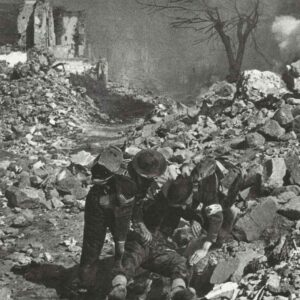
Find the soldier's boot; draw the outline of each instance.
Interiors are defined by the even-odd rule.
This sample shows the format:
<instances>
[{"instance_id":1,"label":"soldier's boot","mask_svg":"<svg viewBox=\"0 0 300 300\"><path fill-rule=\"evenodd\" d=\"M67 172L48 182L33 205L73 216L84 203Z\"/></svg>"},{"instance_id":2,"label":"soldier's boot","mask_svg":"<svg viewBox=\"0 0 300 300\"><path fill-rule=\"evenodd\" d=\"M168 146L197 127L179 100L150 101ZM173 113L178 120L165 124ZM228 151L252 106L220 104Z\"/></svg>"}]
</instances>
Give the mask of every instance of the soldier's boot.
<instances>
[{"instance_id":1,"label":"soldier's boot","mask_svg":"<svg viewBox=\"0 0 300 300\"><path fill-rule=\"evenodd\" d=\"M112 281L112 289L107 298L109 300L124 300L126 299L127 291L126 287L127 285L127 280L125 276L123 275L117 275Z\"/></svg>"},{"instance_id":2,"label":"soldier's boot","mask_svg":"<svg viewBox=\"0 0 300 300\"><path fill-rule=\"evenodd\" d=\"M88 289L93 287L96 285L96 281L97 267L96 263L92 264L89 264L80 266L79 269L79 273L80 287L84 289Z\"/></svg>"},{"instance_id":3,"label":"soldier's boot","mask_svg":"<svg viewBox=\"0 0 300 300\"><path fill-rule=\"evenodd\" d=\"M187 288L184 280L180 278L176 278L178 279L173 280L171 288L170 299L171 300L192 300L196 299L196 294L195 290L191 288Z\"/></svg>"}]
</instances>

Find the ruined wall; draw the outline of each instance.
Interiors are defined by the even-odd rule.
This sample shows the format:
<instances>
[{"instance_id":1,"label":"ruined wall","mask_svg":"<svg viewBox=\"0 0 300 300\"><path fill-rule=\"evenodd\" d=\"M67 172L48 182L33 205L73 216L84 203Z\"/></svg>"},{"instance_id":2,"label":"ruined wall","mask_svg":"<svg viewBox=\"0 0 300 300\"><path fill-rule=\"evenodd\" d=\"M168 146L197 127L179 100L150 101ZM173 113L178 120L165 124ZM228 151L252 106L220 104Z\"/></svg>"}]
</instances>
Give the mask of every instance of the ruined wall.
<instances>
[{"instance_id":1,"label":"ruined wall","mask_svg":"<svg viewBox=\"0 0 300 300\"><path fill-rule=\"evenodd\" d=\"M169 18L165 15L150 15L139 7L135 0L90 0L86 2L74 0L70 1L52 0L55 4L65 5L68 10L86 9L87 52L89 57L96 61L100 55L108 58L109 66L109 78L131 85L145 87L155 91L176 91L185 94L200 82L210 82L218 77L223 79L227 72L227 62L222 44L217 43L193 45L196 37L193 31L174 31L168 26ZM276 44L270 32L272 17L262 23L262 33L258 40L263 48L267 50L267 54L272 64L277 55ZM273 69L262 57L254 51L253 42L247 51L244 63L244 68ZM271 9L266 9L270 14L274 14L274 8L279 0L269 0L272 4Z\"/></svg>"},{"instance_id":2,"label":"ruined wall","mask_svg":"<svg viewBox=\"0 0 300 300\"><path fill-rule=\"evenodd\" d=\"M22 6L21 4L19 8L20 12L17 19L17 24L19 36L19 40L18 42L19 46L24 47L29 47L33 45L33 31L30 35L29 28L31 26L33 30L33 16L34 6L36 2L36 0L25 0L23 5Z\"/></svg>"},{"instance_id":3,"label":"ruined wall","mask_svg":"<svg viewBox=\"0 0 300 300\"><path fill-rule=\"evenodd\" d=\"M54 23L52 5L48 2L43 0L39 0L35 5L34 16L34 46L39 48L48 47L54 46L56 42L54 30Z\"/></svg>"},{"instance_id":4,"label":"ruined wall","mask_svg":"<svg viewBox=\"0 0 300 300\"><path fill-rule=\"evenodd\" d=\"M223 46L217 43L193 45L196 37L192 31L175 31L168 27L168 17L164 15L149 15L138 6L135 0L90 0L86 1L76 0L51 0L55 6L65 6L66 10L71 11L86 10L86 22L87 41L86 54L95 61L101 56L106 57L109 62L109 78L129 84L160 91L176 91L184 95L200 83L205 82L210 82L218 77L223 79L227 72L227 62ZM261 48L269 60L269 64L254 50L253 42L249 42L243 68L272 69L281 62L277 44L272 35L270 28L275 16L281 13L286 7L282 0L269 0L271 6L265 10L270 14L260 22L258 42ZM287 0L290 8L287 12L295 11L297 0ZM282 7L277 7L278 2ZM16 0L5 0L12 2Z\"/></svg>"},{"instance_id":5,"label":"ruined wall","mask_svg":"<svg viewBox=\"0 0 300 300\"><path fill-rule=\"evenodd\" d=\"M59 33L56 29L56 43L57 45L55 50L56 56L68 58L80 57L84 55L85 47L85 19L83 11L66 11L60 8L60 13L55 15L55 21L56 25L63 29Z\"/></svg>"}]
</instances>

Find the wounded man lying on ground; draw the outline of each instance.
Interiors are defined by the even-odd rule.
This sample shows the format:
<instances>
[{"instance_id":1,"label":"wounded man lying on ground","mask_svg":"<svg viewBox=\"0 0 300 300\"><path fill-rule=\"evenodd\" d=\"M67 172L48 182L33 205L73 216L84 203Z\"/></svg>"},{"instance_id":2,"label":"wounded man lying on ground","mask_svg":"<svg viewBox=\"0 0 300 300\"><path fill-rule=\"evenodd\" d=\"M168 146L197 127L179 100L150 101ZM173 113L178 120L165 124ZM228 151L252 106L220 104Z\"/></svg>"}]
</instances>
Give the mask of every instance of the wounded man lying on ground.
<instances>
[{"instance_id":1,"label":"wounded man lying on ground","mask_svg":"<svg viewBox=\"0 0 300 300\"><path fill-rule=\"evenodd\" d=\"M114 277L112 281L112 289L107 299L126 299L126 287L129 280L133 278L137 269L141 267L150 271L172 279L171 299L194 299L195 295L194 291L187 288L187 283L189 279L189 269L186 259L175 251L174 246L169 239L178 225L181 217L191 221L195 219L199 221L198 217L190 207L192 199L192 183L190 178L184 178L180 176L170 185L166 196L161 192L155 197L155 201L149 206L143 206L143 219L145 224L152 235L152 239L150 243L145 243L135 231L129 233L125 246L125 252L122 259L122 263L120 267L113 270Z\"/></svg>"}]
</instances>

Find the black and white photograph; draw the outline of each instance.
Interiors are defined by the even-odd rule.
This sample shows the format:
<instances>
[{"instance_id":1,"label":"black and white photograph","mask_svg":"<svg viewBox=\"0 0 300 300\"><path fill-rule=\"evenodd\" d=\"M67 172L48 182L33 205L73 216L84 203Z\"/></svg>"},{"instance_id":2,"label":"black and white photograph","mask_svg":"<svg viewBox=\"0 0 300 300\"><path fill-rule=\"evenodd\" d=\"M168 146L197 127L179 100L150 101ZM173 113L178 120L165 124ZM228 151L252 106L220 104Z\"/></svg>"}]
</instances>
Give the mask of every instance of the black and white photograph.
<instances>
[{"instance_id":1,"label":"black and white photograph","mask_svg":"<svg viewBox=\"0 0 300 300\"><path fill-rule=\"evenodd\" d=\"M0 0L0 300L300 300L300 0Z\"/></svg>"}]
</instances>

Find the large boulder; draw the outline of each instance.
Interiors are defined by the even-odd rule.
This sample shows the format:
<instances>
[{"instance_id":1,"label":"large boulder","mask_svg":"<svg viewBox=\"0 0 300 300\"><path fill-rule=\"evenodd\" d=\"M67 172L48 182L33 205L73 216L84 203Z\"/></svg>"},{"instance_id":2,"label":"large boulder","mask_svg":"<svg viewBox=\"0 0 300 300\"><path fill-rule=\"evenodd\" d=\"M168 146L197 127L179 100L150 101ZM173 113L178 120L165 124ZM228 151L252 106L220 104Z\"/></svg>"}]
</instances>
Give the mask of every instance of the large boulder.
<instances>
[{"instance_id":1,"label":"large boulder","mask_svg":"<svg viewBox=\"0 0 300 300\"><path fill-rule=\"evenodd\" d=\"M285 163L287 167L289 183L293 185L299 185L300 187L300 160L298 155L294 152L290 152L286 155L285 159Z\"/></svg>"},{"instance_id":2,"label":"large boulder","mask_svg":"<svg viewBox=\"0 0 300 300\"><path fill-rule=\"evenodd\" d=\"M294 118L293 125L293 129L299 141L300 141L300 115L298 115Z\"/></svg>"},{"instance_id":3,"label":"large boulder","mask_svg":"<svg viewBox=\"0 0 300 300\"><path fill-rule=\"evenodd\" d=\"M201 112L206 115L214 116L216 114L223 112L227 107L232 105L233 101L236 91L236 86L226 81L220 81L222 82L217 82L212 85L207 92L198 96L197 101L202 107Z\"/></svg>"},{"instance_id":4,"label":"large boulder","mask_svg":"<svg viewBox=\"0 0 300 300\"><path fill-rule=\"evenodd\" d=\"M42 202L46 201L44 192L42 190L38 190L30 187L20 188L19 188L15 186L11 186L6 190L5 195L8 200L8 206L10 207L31 208L36 208L40 206Z\"/></svg>"},{"instance_id":5,"label":"large boulder","mask_svg":"<svg viewBox=\"0 0 300 300\"><path fill-rule=\"evenodd\" d=\"M298 196L296 196L291 199L286 203L281 206L277 212L284 216L291 220L300 220L300 197Z\"/></svg>"},{"instance_id":6,"label":"large boulder","mask_svg":"<svg viewBox=\"0 0 300 300\"><path fill-rule=\"evenodd\" d=\"M263 186L272 190L279 187L283 186L284 180L285 175L287 170L285 160L284 158L272 158L274 159L267 160L264 165L263 178Z\"/></svg>"},{"instance_id":7,"label":"large boulder","mask_svg":"<svg viewBox=\"0 0 300 300\"><path fill-rule=\"evenodd\" d=\"M72 163L80 165L86 167L91 166L95 158L95 157L88 152L84 151L81 151L71 156L71 161Z\"/></svg>"},{"instance_id":8,"label":"large boulder","mask_svg":"<svg viewBox=\"0 0 300 300\"><path fill-rule=\"evenodd\" d=\"M277 121L273 120L268 120L264 125L264 126L259 129L259 133L263 135L266 139L275 141L280 139L285 133L285 129L281 127Z\"/></svg>"},{"instance_id":9,"label":"large boulder","mask_svg":"<svg viewBox=\"0 0 300 300\"><path fill-rule=\"evenodd\" d=\"M218 284L223 283L229 280L230 277L235 273L239 266L240 262L241 261L237 258L232 258L225 260L218 262L218 263L211 277L210 282L212 284Z\"/></svg>"},{"instance_id":10,"label":"large boulder","mask_svg":"<svg viewBox=\"0 0 300 300\"><path fill-rule=\"evenodd\" d=\"M250 133L246 135L245 140L246 146L250 148L260 147L264 145L265 143L265 138L260 134L256 132L252 133Z\"/></svg>"},{"instance_id":11,"label":"large boulder","mask_svg":"<svg viewBox=\"0 0 300 300\"><path fill-rule=\"evenodd\" d=\"M251 211L239 219L235 225L234 229L239 239L251 242L259 239L262 235L265 230L273 226L274 220L277 214L277 199L273 197L268 197L260 203Z\"/></svg>"},{"instance_id":12,"label":"large boulder","mask_svg":"<svg viewBox=\"0 0 300 300\"><path fill-rule=\"evenodd\" d=\"M289 126L293 121L294 119L291 108L288 106L284 106L282 107L276 111L273 118L277 121L280 126L285 127Z\"/></svg>"},{"instance_id":13,"label":"large boulder","mask_svg":"<svg viewBox=\"0 0 300 300\"><path fill-rule=\"evenodd\" d=\"M81 186L81 182L67 169L64 169L60 171L56 178L56 187L58 191L67 194L72 194L73 189L75 189L79 186Z\"/></svg>"},{"instance_id":14,"label":"large boulder","mask_svg":"<svg viewBox=\"0 0 300 300\"><path fill-rule=\"evenodd\" d=\"M273 99L281 99L282 96L288 92L286 88L284 83L279 75L275 73L269 71L249 70L248 71L244 71L238 84L238 92L242 97L247 99L252 102L256 103L261 101L271 95Z\"/></svg>"}]
</instances>

